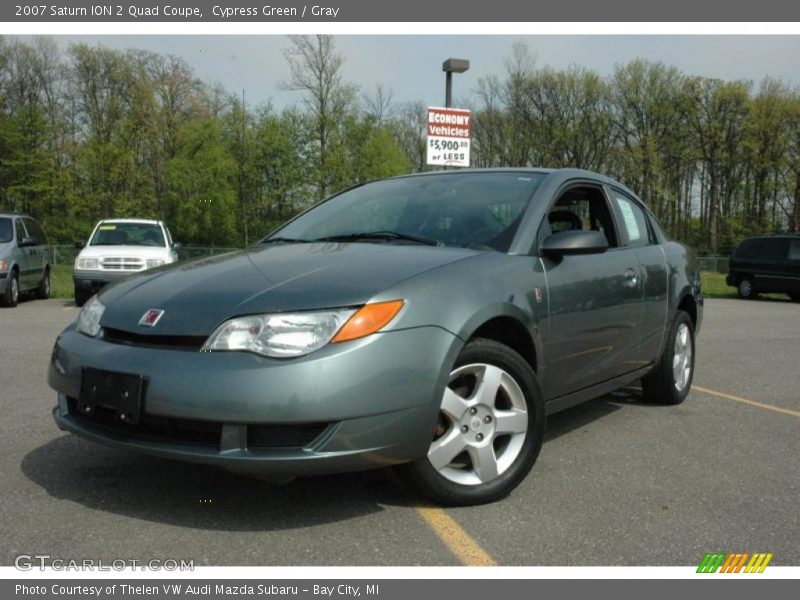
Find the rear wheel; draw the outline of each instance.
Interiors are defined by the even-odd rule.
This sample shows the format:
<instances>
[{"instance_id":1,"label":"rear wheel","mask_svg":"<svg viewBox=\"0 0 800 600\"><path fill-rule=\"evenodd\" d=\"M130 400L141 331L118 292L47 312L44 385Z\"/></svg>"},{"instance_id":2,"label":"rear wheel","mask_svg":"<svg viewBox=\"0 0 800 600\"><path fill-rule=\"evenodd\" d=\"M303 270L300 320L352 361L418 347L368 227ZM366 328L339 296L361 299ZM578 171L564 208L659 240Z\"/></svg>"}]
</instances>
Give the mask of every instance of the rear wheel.
<instances>
[{"instance_id":1,"label":"rear wheel","mask_svg":"<svg viewBox=\"0 0 800 600\"><path fill-rule=\"evenodd\" d=\"M738 281L737 291L740 298L747 299L751 299L756 297L757 293L752 279L748 277L743 277Z\"/></svg>"},{"instance_id":2,"label":"rear wheel","mask_svg":"<svg viewBox=\"0 0 800 600\"><path fill-rule=\"evenodd\" d=\"M545 423L543 400L535 374L529 364L515 351L493 340L476 339L467 344L457 360L442 398L438 420L427 456L406 466L406 470L421 491L438 503L449 505L469 505L490 502L507 495L523 480L533 465L541 448Z\"/></svg>"},{"instance_id":3,"label":"rear wheel","mask_svg":"<svg viewBox=\"0 0 800 600\"><path fill-rule=\"evenodd\" d=\"M46 269L42 280L37 290L37 297L41 299L48 299L50 295L51 287L50 270Z\"/></svg>"},{"instance_id":4,"label":"rear wheel","mask_svg":"<svg viewBox=\"0 0 800 600\"><path fill-rule=\"evenodd\" d=\"M9 280L4 294L0 298L3 306L9 307L13 307L17 306L19 299L19 285L18 274L13 271L9 275Z\"/></svg>"},{"instance_id":5,"label":"rear wheel","mask_svg":"<svg viewBox=\"0 0 800 600\"><path fill-rule=\"evenodd\" d=\"M656 403L672 405L682 403L689 394L693 377L695 352L694 351L694 327L691 318L686 312L679 309L671 325L667 342L662 355L656 367L646 376L642 380L643 391L645 400Z\"/></svg>"}]
</instances>

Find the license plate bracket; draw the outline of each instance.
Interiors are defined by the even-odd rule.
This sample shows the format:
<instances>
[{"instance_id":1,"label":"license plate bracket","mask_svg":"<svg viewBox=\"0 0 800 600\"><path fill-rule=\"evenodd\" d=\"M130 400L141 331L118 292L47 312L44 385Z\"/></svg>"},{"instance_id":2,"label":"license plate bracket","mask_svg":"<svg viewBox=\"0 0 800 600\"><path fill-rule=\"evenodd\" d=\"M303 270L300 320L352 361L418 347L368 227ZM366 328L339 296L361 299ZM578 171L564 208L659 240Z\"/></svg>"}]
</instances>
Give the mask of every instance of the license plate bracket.
<instances>
[{"instance_id":1,"label":"license plate bracket","mask_svg":"<svg viewBox=\"0 0 800 600\"><path fill-rule=\"evenodd\" d=\"M90 414L100 406L115 411L116 417L119 421L135 425L139 422L145 387L145 379L142 375L109 371L85 367L82 370L81 384L77 407L80 413Z\"/></svg>"}]
</instances>

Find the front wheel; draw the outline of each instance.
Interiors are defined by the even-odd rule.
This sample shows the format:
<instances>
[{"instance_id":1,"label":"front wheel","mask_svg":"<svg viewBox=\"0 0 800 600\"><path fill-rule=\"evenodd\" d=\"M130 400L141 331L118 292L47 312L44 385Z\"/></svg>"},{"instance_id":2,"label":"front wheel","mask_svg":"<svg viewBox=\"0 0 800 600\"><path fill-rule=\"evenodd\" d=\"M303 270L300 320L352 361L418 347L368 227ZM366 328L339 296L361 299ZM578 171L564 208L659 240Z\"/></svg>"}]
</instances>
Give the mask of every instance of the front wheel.
<instances>
[{"instance_id":1,"label":"front wheel","mask_svg":"<svg viewBox=\"0 0 800 600\"><path fill-rule=\"evenodd\" d=\"M0 304L7 307L13 307L17 306L19 298L19 281L16 272L12 271L9 275L9 281L5 293L0 296Z\"/></svg>"},{"instance_id":2,"label":"front wheel","mask_svg":"<svg viewBox=\"0 0 800 600\"><path fill-rule=\"evenodd\" d=\"M641 380L645 400L656 403L673 405L682 403L688 395L692 383L695 359L694 344L694 327L691 318L686 312L679 309L671 325L663 354L653 370Z\"/></svg>"},{"instance_id":3,"label":"front wheel","mask_svg":"<svg viewBox=\"0 0 800 600\"><path fill-rule=\"evenodd\" d=\"M492 340L478 338L468 343L459 355L442 398L437 422L427 456L404 467L422 492L436 502L447 505L470 505L491 502L507 495L522 481L532 467L541 448L545 425L544 402L534 371L520 355L510 348Z\"/></svg>"},{"instance_id":4,"label":"front wheel","mask_svg":"<svg viewBox=\"0 0 800 600\"><path fill-rule=\"evenodd\" d=\"M78 289L76 286L74 293L74 297L75 303L77 307L82 307L88 300L92 295L90 291L86 290Z\"/></svg>"}]
</instances>

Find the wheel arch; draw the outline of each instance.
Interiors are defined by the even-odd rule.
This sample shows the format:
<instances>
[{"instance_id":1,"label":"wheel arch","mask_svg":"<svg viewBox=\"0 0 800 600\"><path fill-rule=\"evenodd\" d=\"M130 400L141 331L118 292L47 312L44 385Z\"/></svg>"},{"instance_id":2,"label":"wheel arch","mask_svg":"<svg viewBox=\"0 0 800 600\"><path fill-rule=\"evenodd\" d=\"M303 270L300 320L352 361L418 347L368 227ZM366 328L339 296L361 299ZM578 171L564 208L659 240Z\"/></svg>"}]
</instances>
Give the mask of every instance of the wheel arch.
<instances>
[{"instance_id":1,"label":"wheel arch","mask_svg":"<svg viewBox=\"0 0 800 600\"><path fill-rule=\"evenodd\" d=\"M458 335L465 341L480 337L494 340L511 348L523 357L533 370L538 373L540 354L537 342L538 326L519 307L512 305L507 305L502 307L494 307L490 310L483 311L471 319Z\"/></svg>"}]
</instances>

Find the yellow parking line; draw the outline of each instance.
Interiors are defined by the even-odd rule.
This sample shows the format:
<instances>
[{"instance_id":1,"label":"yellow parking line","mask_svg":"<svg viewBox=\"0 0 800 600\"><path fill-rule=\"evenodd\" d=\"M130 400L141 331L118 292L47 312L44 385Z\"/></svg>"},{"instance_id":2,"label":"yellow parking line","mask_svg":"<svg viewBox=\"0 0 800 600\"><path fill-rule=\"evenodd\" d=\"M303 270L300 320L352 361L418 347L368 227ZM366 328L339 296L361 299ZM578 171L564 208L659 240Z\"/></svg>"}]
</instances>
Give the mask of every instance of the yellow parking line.
<instances>
[{"instance_id":1,"label":"yellow parking line","mask_svg":"<svg viewBox=\"0 0 800 600\"><path fill-rule=\"evenodd\" d=\"M458 559L466 566L493 566L497 564L493 559L459 524L442 509L428 506L416 506L416 510L421 517Z\"/></svg>"},{"instance_id":2,"label":"yellow parking line","mask_svg":"<svg viewBox=\"0 0 800 600\"><path fill-rule=\"evenodd\" d=\"M800 417L800 411L785 408L765 403L755 401L729 394L694 385L693 384L692 389L706 394L746 404L760 408L797 417Z\"/></svg>"},{"instance_id":3,"label":"yellow parking line","mask_svg":"<svg viewBox=\"0 0 800 600\"><path fill-rule=\"evenodd\" d=\"M398 475L387 468L386 474L391 483L413 504L416 512L456 557L463 564L467 566L495 566L496 562L460 525L441 508L416 503L405 483Z\"/></svg>"}]
</instances>

